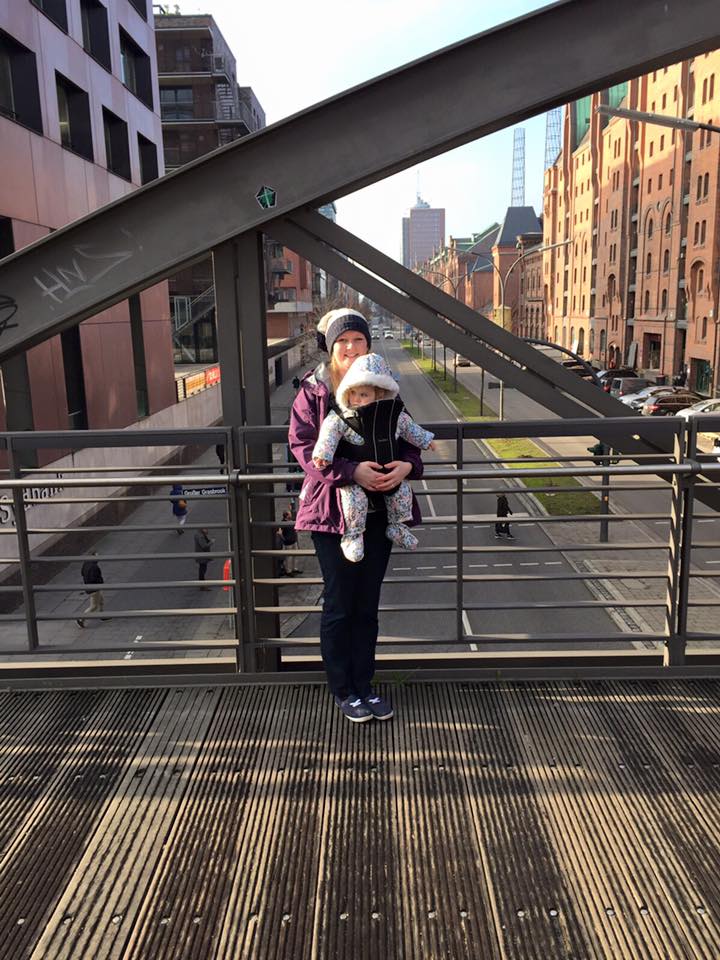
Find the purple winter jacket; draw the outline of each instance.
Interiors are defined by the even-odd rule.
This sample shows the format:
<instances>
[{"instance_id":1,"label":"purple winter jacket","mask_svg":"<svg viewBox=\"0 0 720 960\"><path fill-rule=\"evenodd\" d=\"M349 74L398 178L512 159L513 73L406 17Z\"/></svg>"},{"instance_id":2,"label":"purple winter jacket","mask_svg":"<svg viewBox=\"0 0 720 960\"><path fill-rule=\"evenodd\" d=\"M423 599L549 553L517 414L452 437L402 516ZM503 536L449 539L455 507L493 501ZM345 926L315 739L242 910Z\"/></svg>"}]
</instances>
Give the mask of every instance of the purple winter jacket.
<instances>
[{"instance_id":1,"label":"purple winter jacket","mask_svg":"<svg viewBox=\"0 0 720 960\"><path fill-rule=\"evenodd\" d=\"M299 497L299 506L294 527L298 530L316 531L343 535L344 521L340 503L339 488L352 483L357 463L337 456L327 468L319 469L312 463L312 454L318 435L320 426L330 408L329 378L325 364L321 365L303 378L291 411L289 434L289 447L306 474ZM398 439L399 458L412 464L408 480L420 479L424 473L420 450L403 440ZM412 518L408 526L421 523L421 516L419 506L413 493Z\"/></svg>"}]
</instances>

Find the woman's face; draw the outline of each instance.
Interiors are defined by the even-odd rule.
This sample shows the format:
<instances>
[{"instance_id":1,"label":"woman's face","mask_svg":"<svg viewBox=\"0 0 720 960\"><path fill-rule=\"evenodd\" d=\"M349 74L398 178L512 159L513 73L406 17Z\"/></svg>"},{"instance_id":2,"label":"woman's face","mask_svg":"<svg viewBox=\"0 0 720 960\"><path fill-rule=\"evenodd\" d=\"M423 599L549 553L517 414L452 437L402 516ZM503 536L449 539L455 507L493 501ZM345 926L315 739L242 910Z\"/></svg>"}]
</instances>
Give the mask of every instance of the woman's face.
<instances>
[{"instance_id":1,"label":"woman's face","mask_svg":"<svg viewBox=\"0 0 720 960\"><path fill-rule=\"evenodd\" d=\"M344 375L357 357L362 356L368 353L368 344L364 335L358 331L348 331L338 336L333 345L332 360L339 373Z\"/></svg>"}]
</instances>

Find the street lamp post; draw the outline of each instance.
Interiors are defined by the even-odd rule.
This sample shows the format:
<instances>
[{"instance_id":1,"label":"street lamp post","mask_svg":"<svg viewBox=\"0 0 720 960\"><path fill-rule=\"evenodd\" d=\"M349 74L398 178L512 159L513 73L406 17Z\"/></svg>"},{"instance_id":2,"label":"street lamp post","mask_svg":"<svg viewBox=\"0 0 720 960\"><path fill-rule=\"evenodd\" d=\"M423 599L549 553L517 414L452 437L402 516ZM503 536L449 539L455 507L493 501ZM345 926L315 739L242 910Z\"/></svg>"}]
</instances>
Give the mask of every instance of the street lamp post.
<instances>
[{"instance_id":1,"label":"street lamp post","mask_svg":"<svg viewBox=\"0 0 720 960\"><path fill-rule=\"evenodd\" d=\"M571 241L569 239L551 244L529 248L521 253L510 265L503 276L501 271L490 256L483 254L474 254L478 259L482 258L487 261L497 274L499 279L501 296L500 314L502 326L505 330L505 293L507 280L515 267L531 253L539 253L548 250L568 245ZM498 418L504 420L504 381L500 378L500 390Z\"/></svg>"},{"instance_id":2,"label":"street lamp post","mask_svg":"<svg viewBox=\"0 0 720 960\"><path fill-rule=\"evenodd\" d=\"M422 274L430 274L441 277L445 281L449 282L453 288L453 297L458 300L457 293L458 284L461 278L459 277L452 278L439 271L422 269ZM446 344L443 344L443 379L447 380ZM454 364L454 389L457 393L457 363Z\"/></svg>"}]
</instances>

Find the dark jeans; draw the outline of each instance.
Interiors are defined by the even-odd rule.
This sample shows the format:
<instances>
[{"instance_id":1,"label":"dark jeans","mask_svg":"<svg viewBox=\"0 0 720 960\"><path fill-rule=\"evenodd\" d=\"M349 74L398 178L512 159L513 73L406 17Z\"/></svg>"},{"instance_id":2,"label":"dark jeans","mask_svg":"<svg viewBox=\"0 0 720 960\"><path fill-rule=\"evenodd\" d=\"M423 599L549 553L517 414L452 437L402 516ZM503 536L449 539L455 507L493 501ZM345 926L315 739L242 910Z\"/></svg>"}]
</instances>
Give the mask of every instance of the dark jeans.
<instances>
[{"instance_id":1,"label":"dark jeans","mask_svg":"<svg viewBox=\"0 0 720 960\"><path fill-rule=\"evenodd\" d=\"M198 579L204 582L205 578L207 569L209 563L209 559L208 561L198 561Z\"/></svg>"},{"instance_id":2,"label":"dark jeans","mask_svg":"<svg viewBox=\"0 0 720 960\"><path fill-rule=\"evenodd\" d=\"M362 561L355 563L346 560L341 551L339 535L313 532L312 537L324 581L324 599L320 630L322 656L331 692L342 699L355 695L363 698L369 696L371 689L370 684L375 671L375 652L378 630L378 608L381 588L392 546L385 533L388 518L384 512L368 514L364 538L365 554Z\"/></svg>"}]
</instances>

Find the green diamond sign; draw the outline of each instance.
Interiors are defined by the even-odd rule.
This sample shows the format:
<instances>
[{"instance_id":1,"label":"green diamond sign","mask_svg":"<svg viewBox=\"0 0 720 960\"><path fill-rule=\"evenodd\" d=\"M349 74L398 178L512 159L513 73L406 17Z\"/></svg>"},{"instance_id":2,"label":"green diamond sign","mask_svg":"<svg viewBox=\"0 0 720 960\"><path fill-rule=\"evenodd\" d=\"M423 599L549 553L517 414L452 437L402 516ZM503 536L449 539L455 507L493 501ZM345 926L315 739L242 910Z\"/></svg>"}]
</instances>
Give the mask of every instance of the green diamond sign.
<instances>
[{"instance_id":1,"label":"green diamond sign","mask_svg":"<svg viewBox=\"0 0 720 960\"><path fill-rule=\"evenodd\" d=\"M277 198L276 191L271 187L263 185L257 193L256 198L262 209L271 209L275 207Z\"/></svg>"}]
</instances>

